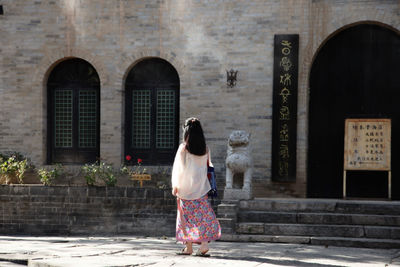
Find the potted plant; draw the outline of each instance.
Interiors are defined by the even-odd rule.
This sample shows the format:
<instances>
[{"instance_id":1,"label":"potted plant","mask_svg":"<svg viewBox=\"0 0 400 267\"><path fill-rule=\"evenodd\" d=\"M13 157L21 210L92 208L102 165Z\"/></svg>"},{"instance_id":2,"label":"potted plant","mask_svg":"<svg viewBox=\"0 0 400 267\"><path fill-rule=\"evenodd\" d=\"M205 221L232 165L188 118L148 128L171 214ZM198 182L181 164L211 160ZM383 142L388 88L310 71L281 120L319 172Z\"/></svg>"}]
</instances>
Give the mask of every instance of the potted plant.
<instances>
[{"instance_id":1,"label":"potted plant","mask_svg":"<svg viewBox=\"0 0 400 267\"><path fill-rule=\"evenodd\" d=\"M42 182L43 185L51 185L53 182L55 180L63 174L64 172L63 166L60 164L56 164L54 168L46 169L48 168L40 168L37 172L41 182Z\"/></svg>"},{"instance_id":2,"label":"potted plant","mask_svg":"<svg viewBox=\"0 0 400 267\"><path fill-rule=\"evenodd\" d=\"M22 183L27 169L31 167L28 162L26 158L25 158L20 154L16 152L12 152L10 155L6 155L0 154L0 184L9 184Z\"/></svg>"},{"instance_id":3,"label":"potted plant","mask_svg":"<svg viewBox=\"0 0 400 267\"><path fill-rule=\"evenodd\" d=\"M86 181L87 185L92 186L101 181L105 183L106 186L114 186L117 182L117 180L114 169L111 165L104 162L95 162L97 163L90 164L86 164L81 168L84 174L84 177Z\"/></svg>"},{"instance_id":4,"label":"potted plant","mask_svg":"<svg viewBox=\"0 0 400 267\"><path fill-rule=\"evenodd\" d=\"M135 167L130 168L124 165L121 168L121 173L126 174L130 176L132 180L141 182L140 183L140 187L143 187L143 181L150 180L151 180L151 175L146 173L147 169L141 166L142 162L142 159L138 158L137 161L137 165L133 166ZM127 156L125 158L127 163L129 163L132 159L133 158L129 155L125 155Z\"/></svg>"}]
</instances>

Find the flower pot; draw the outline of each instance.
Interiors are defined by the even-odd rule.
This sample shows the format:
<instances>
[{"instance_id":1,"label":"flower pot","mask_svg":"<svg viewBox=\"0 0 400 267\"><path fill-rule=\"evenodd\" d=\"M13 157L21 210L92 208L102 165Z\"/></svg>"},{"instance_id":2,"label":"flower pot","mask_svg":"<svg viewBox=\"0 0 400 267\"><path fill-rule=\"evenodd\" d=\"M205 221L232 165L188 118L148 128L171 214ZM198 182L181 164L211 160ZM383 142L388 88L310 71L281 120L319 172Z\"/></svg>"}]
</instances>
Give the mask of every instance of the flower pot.
<instances>
[{"instance_id":1,"label":"flower pot","mask_svg":"<svg viewBox=\"0 0 400 267\"><path fill-rule=\"evenodd\" d=\"M0 174L0 184L18 184L20 183L18 178L15 174L11 173Z\"/></svg>"}]
</instances>

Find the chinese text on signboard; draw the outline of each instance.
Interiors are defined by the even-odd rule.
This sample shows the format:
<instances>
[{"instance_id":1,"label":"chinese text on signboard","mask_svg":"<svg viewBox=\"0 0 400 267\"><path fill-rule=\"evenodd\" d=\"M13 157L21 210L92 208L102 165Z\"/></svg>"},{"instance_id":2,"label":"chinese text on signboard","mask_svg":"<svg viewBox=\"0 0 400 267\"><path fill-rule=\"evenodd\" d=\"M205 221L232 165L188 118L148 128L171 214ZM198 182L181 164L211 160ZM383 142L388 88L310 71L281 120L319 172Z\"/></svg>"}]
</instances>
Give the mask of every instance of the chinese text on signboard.
<instances>
[{"instance_id":1,"label":"chinese text on signboard","mask_svg":"<svg viewBox=\"0 0 400 267\"><path fill-rule=\"evenodd\" d=\"M391 119L346 119L345 124L345 137L344 170L373 170L390 171L391 139Z\"/></svg>"}]
</instances>

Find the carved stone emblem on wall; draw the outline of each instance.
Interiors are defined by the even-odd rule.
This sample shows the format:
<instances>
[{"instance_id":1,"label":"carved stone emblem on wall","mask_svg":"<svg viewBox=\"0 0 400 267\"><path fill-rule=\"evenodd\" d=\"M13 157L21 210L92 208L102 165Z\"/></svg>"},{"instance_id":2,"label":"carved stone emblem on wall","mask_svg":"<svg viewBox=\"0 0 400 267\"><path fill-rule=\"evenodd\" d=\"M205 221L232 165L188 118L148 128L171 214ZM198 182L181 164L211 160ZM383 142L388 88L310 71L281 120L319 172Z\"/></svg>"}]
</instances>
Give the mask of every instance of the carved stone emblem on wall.
<instances>
[{"instance_id":1,"label":"carved stone emblem on wall","mask_svg":"<svg viewBox=\"0 0 400 267\"><path fill-rule=\"evenodd\" d=\"M227 85L229 88L233 88L236 84L237 80L237 75L238 71L236 70L235 72L232 68L231 70L227 71L229 70L226 71L227 75Z\"/></svg>"},{"instance_id":2,"label":"carved stone emblem on wall","mask_svg":"<svg viewBox=\"0 0 400 267\"><path fill-rule=\"evenodd\" d=\"M228 144L226 163L226 185L224 193L224 199L251 199L251 187L253 167L253 162L249 145L250 139L250 134L244 131L233 131L229 137Z\"/></svg>"}]
</instances>

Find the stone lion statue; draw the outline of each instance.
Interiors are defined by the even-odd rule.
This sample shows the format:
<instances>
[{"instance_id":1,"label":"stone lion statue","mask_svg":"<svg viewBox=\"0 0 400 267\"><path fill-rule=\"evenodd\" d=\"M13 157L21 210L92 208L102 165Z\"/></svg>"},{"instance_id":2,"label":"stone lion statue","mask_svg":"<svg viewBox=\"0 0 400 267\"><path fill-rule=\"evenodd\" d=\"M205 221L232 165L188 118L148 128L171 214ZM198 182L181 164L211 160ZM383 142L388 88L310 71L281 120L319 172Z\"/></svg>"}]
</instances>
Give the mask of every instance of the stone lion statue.
<instances>
[{"instance_id":1,"label":"stone lion statue","mask_svg":"<svg viewBox=\"0 0 400 267\"><path fill-rule=\"evenodd\" d=\"M232 189L233 184L233 180L234 174L239 173L243 174L243 187L242 189L247 191L251 189L252 168L253 162L250 153L249 144L250 138L250 134L244 131L233 131L229 137L227 153L226 164L226 189Z\"/></svg>"}]
</instances>

